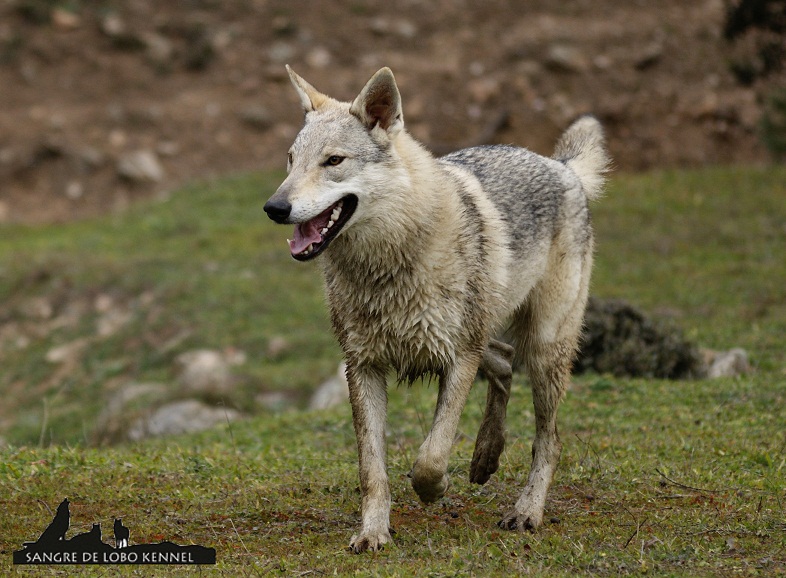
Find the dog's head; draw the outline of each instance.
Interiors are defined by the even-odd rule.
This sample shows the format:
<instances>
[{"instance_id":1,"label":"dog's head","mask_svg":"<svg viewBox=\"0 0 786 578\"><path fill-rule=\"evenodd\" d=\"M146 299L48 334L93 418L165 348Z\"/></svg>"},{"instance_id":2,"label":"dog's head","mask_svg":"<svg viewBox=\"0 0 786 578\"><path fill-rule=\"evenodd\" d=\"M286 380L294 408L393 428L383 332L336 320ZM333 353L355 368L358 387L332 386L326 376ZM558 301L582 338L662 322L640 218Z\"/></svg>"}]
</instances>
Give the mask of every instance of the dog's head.
<instances>
[{"instance_id":1,"label":"dog's head","mask_svg":"<svg viewBox=\"0 0 786 578\"><path fill-rule=\"evenodd\" d=\"M369 81L352 103L339 102L319 92L287 66L290 77L305 111L305 124L288 153L287 169L288 177L263 207L269 217L278 223L295 225L293 240L289 241L290 252L295 259L303 261L314 258L345 230L380 210L379 206L375 209L367 201L370 197L389 187L391 179L403 178L396 169L394 141L404 127L400 96L393 74L389 68L380 69Z\"/></svg>"}]
</instances>

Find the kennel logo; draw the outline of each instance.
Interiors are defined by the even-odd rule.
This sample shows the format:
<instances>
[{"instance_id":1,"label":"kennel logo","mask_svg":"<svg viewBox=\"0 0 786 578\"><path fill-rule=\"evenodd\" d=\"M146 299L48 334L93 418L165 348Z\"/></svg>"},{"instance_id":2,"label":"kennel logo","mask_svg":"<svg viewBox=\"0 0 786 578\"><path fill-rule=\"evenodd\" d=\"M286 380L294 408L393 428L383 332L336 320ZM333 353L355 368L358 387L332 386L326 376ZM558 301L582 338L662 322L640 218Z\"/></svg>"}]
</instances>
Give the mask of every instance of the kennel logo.
<instances>
[{"instance_id":1,"label":"kennel logo","mask_svg":"<svg viewBox=\"0 0 786 578\"><path fill-rule=\"evenodd\" d=\"M100 524L93 524L91 531L65 538L70 525L69 501L66 497L59 506L52 521L35 542L24 542L22 550L13 552L13 563L21 565L36 564L216 564L216 549L196 545L182 546L166 541L153 544L130 544L130 529L125 526L120 518L115 519L113 528L114 536L114 546L102 541L102 534Z\"/></svg>"}]
</instances>

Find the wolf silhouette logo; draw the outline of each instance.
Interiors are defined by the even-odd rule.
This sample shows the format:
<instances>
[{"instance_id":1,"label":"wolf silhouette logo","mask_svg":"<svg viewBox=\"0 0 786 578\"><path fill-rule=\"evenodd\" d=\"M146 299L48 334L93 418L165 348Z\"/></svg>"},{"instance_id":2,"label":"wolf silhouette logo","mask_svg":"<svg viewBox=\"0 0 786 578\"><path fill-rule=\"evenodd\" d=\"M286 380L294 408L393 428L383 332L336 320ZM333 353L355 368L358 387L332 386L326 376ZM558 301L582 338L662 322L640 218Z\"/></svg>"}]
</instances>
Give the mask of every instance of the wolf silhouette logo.
<instances>
[{"instance_id":1,"label":"wolf silhouette logo","mask_svg":"<svg viewBox=\"0 0 786 578\"><path fill-rule=\"evenodd\" d=\"M114 533L115 545L117 549L125 548L129 546L129 542L130 532L129 528L123 525L121 518L116 518L114 521Z\"/></svg>"},{"instance_id":2,"label":"wolf silhouette logo","mask_svg":"<svg viewBox=\"0 0 786 578\"><path fill-rule=\"evenodd\" d=\"M113 527L115 547L102 541L101 524L93 523L89 531L66 538L70 523L69 499L65 498L59 505L52 521L35 542L24 542L23 549L13 552L13 563L25 565L40 564L74 565L91 564L109 565L122 564L142 564L146 565L159 564L216 564L216 549L197 545L182 546L168 541L149 544L136 544L131 546L129 542L130 530L122 522L122 518L115 518Z\"/></svg>"}]
</instances>

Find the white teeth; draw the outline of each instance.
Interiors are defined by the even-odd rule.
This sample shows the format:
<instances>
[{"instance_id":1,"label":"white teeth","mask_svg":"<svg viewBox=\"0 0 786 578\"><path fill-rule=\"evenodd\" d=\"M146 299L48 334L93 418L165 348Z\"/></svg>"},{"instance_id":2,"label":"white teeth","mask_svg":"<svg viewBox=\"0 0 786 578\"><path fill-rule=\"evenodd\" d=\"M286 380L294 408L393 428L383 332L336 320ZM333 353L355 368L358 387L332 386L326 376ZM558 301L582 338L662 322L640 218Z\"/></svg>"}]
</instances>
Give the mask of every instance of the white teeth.
<instances>
[{"instance_id":1,"label":"white teeth","mask_svg":"<svg viewBox=\"0 0 786 578\"><path fill-rule=\"evenodd\" d=\"M290 242L292 241L288 239L286 240L287 242L288 247L290 247L292 242Z\"/></svg>"},{"instance_id":2,"label":"white teeth","mask_svg":"<svg viewBox=\"0 0 786 578\"><path fill-rule=\"evenodd\" d=\"M337 206L332 212L331 216L331 220L336 221L340 215L341 213L341 206Z\"/></svg>"},{"instance_id":3,"label":"white teeth","mask_svg":"<svg viewBox=\"0 0 786 578\"><path fill-rule=\"evenodd\" d=\"M321 230L321 234L323 235L327 233L329 229L329 227L326 227Z\"/></svg>"}]
</instances>

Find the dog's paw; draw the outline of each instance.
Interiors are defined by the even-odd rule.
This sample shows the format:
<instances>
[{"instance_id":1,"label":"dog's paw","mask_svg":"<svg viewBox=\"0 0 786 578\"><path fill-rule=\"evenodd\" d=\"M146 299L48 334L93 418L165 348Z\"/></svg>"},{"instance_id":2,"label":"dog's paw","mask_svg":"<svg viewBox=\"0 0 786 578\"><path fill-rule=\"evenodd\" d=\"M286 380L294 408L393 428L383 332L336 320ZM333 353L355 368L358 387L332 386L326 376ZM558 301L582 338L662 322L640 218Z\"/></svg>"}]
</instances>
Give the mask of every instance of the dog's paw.
<instances>
[{"instance_id":1,"label":"dog's paw","mask_svg":"<svg viewBox=\"0 0 786 578\"><path fill-rule=\"evenodd\" d=\"M514 531L533 531L542 524L542 512L539 514L532 512L520 512L514 509L510 511L496 524L502 529Z\"/></svg>"},{"instance_id":2,"label":"dog's paw","mask_svg":"<svg viewBox=\"0 0 786 578\"><path fill-rule=\"evenodd\" d=\"M497 428L486 428L482 425L478 435L470 468L470 482L480 484L484 484L490 479L491 475L497 471L499 467L499 459L505 446L505 441L504 434Z\"/></svg>"},{"instance_id":3,"label":"dog's paw","mask_svg":"<svg viewBox=\"0 0 786 578\"><path fill-rule=\"evenodd\" d=\"M367 551L375 552L383 549L385 544L392 543L392 539L389 531L385 532L370 532L372 533L362 532L352 537L349 546L350 551L357 554Z\"/></svg>"},{"instance_id":4,"label":"dog's paw","mask_svg":"<svg viewBox=\"0 0 786 578\"><path fill-rule=\"evenodd\" d=\"M423 503L432 503L443 497L450 485L450 480L448 474L442 474L441 477L432 477L418 476L413 467L413 472L409 475L412 479L412 486Z\"/></svg>"}]
</instances>

